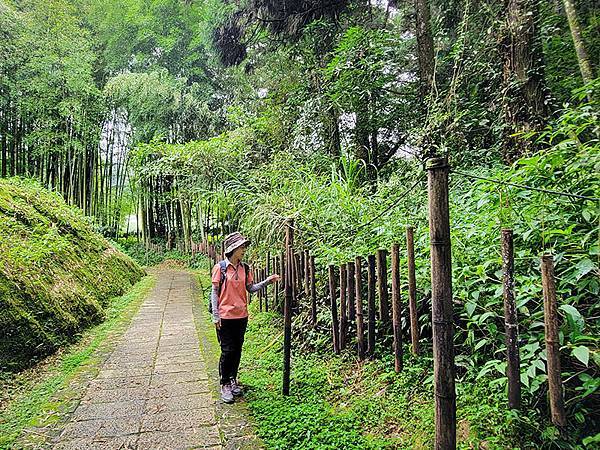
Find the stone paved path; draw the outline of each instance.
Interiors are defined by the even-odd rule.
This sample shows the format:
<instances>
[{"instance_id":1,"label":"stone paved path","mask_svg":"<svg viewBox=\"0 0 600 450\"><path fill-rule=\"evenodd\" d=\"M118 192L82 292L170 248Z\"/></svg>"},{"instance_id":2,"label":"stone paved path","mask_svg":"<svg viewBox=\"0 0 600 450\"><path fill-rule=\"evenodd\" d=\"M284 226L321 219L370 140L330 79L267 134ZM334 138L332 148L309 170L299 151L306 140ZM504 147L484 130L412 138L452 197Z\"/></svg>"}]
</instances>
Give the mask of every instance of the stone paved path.
<instances>
[{"instance_id":1,"label":"stone paved path","mask_svg":"<svg viewBox=\"0 0 600 450\"><path fill-rule=\"evenodd\" d=\"M206 366L200 351L192 310L193 276L185 272L166 271L158 273L157 283L124 335L102 367L96 379L91 382L81 402L55 443L54 449L160 449L221 448L221 441L215 417L214 401L209 390Z\"/></svg>"}]
</instances>

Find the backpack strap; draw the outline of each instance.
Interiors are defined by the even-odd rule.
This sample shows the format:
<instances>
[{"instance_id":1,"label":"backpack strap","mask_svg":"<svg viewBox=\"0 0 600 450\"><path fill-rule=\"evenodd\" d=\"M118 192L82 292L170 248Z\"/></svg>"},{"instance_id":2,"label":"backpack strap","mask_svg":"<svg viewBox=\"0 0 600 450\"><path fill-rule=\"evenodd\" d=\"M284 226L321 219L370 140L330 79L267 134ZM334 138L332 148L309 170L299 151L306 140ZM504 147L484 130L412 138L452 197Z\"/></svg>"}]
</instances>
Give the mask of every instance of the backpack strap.
<instances>
[{"instance_id":1,"label":"backpack strap","mask_svg":"<svg viewBox=\"0 0 600 450\"><path fill-rule=\"evenodd\" d=\"M218 295L220 296L221 293L227 279L226 274L227 268L227 264L225 260L223 260L219 262L220 270L220 280L219 284Z\"/></svg>"}]
</instances>

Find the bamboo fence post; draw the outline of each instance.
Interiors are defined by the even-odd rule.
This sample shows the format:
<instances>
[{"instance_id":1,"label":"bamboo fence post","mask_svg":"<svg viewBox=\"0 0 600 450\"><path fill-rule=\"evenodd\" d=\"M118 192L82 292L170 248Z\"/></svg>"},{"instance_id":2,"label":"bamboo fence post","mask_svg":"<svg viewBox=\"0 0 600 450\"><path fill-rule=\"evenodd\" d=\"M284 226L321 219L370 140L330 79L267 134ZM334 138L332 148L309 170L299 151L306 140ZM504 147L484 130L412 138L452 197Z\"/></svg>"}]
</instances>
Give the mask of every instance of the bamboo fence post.
<instances>
[{"instance_id":1,"label":"bamboo fence post","mask_svg":"<svg viewBox=\"0 0 600 450\"><path fill-rule=\"evenodd\" d=\"M377 282L377 286L379 299L379 317L382 323L382 335L389 326L390 318L388 299L387 272L386 249L378 249L376 253Z\"/></svg>"},{"instance_id":2,"label":"bamboo fence post","mask_svg":"<svg viewBox=\"0 0 600 450\"><path fill-rule=\"evenodd\" d=\"M348 318L349 324L355 320L355 266L354 262L348 262L347 265L347 294L348 314Z\"/></svg>"},{"instance_id":3,"label":"bamboo fence post","mask_svg":"<svg viewBox=\"0 0 600 450\"><path fill-rule=\"evenodd\" d=\"M448 187L448 177L449 167L445 158L433 158L427 161L429 217L431 254L432 311L434 370L435 413L435 450L446 450L456 448L456 400L453 337L452 284L452 271L449 214Z\"/></svg>"},{"instance_id":4,"label":"bamboo fence post","mask_svg":"<svg viewBox=\"0 0 600 450\"><path fill-rule=\"evenodd\" d=\"M376 323L375 318L376 275L376 263L374 255L368 255L368 294L367 298L368 308L368 339L367 354L370 358L374 355L375 349L375 327Z\"/></svg>"},{"instance_id":5,"label":"bamboo fence post","mask_svg":"<svg viewBox=\"0 0 600 450\"><path fill-rule=\"evenodd\" d=\"M279 300L279 289L281 281L282 280L279 281L274 283L273 292L274 299L273 300L272 308L274 311L277 307ZM274 257L272 261L273 270L281 276L282 276L282 272L278 267L277 261L277 257Z\"/></svg>"},{"instance_id":6,"label":"bamboo fence post","mask_svg":"<svg viewBox=\"0 0 600 450\"><path fill-rule=\"evenodd\" d=\"M305 257L304 257L306 250L304 251L300 251L298 255L299 257L299 269L298 274L300 283L298 284L299 288L303 288L306 291L304 283L305 279Z\"/></svg>"},{"instance_id":7,"label":"bamboo fence post","mask_svg":"<svg viewBox=\"0 0 600 450\"><path fill-rule=\"evenodd\" d=\"M259 311L262 312L263 310L263 305L264 293L262 289L260 290L259 290L257 294L259 299ZM259 280L261 281L264 280L264 273L263 269L258 269Z\"/></svg>"},{"instance_id":8,"label":"bamboo fence post","mask_svg":"<svg viewBox=\"0 0 600 450\"><path fill-rule=\"evenodd\" d=\"M293 292L294 306L299 306L299 295L298 288L301 284L301 278L299 273L300 265L300 259L298 253L293 253L293 288L294 286Z\"/></svg>"},{"instance_id":9,"label":"bamboo fence post","mask_svg":"<svg viewBox=\"0 0 600 450\"><path fill-rule=\"evenodd\" d=\"M307 301L310 297L310 262L309 251L305 250L303 255L303 264L304 284L305 298Z\"/></svg>"},{"instance_id":10,"label":"bamboo fence post","mask_svg":"<svg viewBox=\"0 0 600 450\"><path fill-rule=\"evenodd\" d=\"M279 264L281 269L280 272L282 277L281 282L283 298L281 304L278 304L278 309L282 314L284 311L285 298L286 292L285 287L287 278L288 278L286 262L287 254L287 246L286 249L279 257Z\"/></svg>"},{"instance_id":11,"label":"bamboo fence post","mask_svg":"<svg viewBox=\"0 0 600 450\"><path fill-rule=\"evenodd\" d=\"M507 350L508 404L511 409L520 409L520 362L518 346L518 324L514 293L514 260L513 231L510 229L502 229L501 233L502 243L503 298L504 304L505 328L505 339Z\"/></svg>"},{"instance_id":12,"label":"bamboo fence post","mask_svg":"<svg viewBox=\"0 0 600 450\"><path fill-rule=\"evenodd\" d=\"M412 352L415 356L419 354L419 337L418 316L416 300L416 282L415 267L414 244L414 232L412 227L408 226L406 229L407 255L408 283L408 294L411 331L411 342Z\"/></svg>"},{"instance_id":13,"label":"bamboo fence post","mask_svg":"<svg viewBox=\"0 0 600 450\"><path fill-rule=\"evenodd\" d=\"M562 387L559 345L559 328L557 311L556 288L554 274L553 255L546 254L542 256L541 261L542 281L544 304L545 339L546 343L548 381L550 406L552 423L563 430L567 424Z\"/></svg>"},{"instance_id":14,"label":"bamboo fence post","mask_svg":"<svg viewBox=\"0 0 600 450\"><path fill-rule=\"evenodd\" d=\"M270 262L270 254L271 253L267 252L266 260L265 275L265 280L270 274L270 269L271 271ZM268 301L268 289L269 287L268 284L265 288L265 312L269 312Z\"/></svg>"},{"instance_id":15,"label":"bamboo fence post","mask_svg":"<svg viewBox=\"0 0 600 450\"><path fill-rule=\"evenodd\" d=\"M333 343L334 353L339 354L340 353L339 340L339 330L336 297L335 269L335 266L329 264L328 268L329 282L329 292L331 309L332 319L332 327Z\"/></svg>"},{"instance_id":16,"label":"bamboo fence post","mask_svg":"<svg viewBox=\"0 0 600 450\"><path fill-rule=\"evenodd\" d=\"M293 260L294 256L293 249L293 219L289 219L286 228L286 258L287 262L286 267L287 272L285 280L284 325L284 359L283 382L283 387L282 391L285 396L289 395L290 382L291 348L291 326L292 322L291 318L292 312L293 288L294 281L293 272Z\"/></svg>"},{"instance_id":17,"label":"bamboo fence post","mask_svg":"<svg viewBox=\"0 0 600 450\"><path fill-rule=\"evenodd\" d=\"M317 322L317 305L316 284L315 261L314 255L310 255L310 284L311 306L311 318L313 326L316 326Z\"/></svg>"},{"instance_id":18,"label":"bamboo fence post","mask_svg":"<svg viewBox=\"0 0 600 450\"><path fill-rule=\"evenodd\" d=\"M392 288L392 314L393 320L394 352L395 370L397 374L403 370L403 355L401 325L401 296L400 273L400 269L399 244L393 244L391 254L391 266Z\"/></svg>"},{"instance_id":19,"label":"bamboo fence post","mask_svg":"<svg viewBox=\"0 0 600 450\"><path fill-rule=\"evenodd\" d=\"M347 309L346 298L347 282L346 265L341 263L339 270L340 286L340 331L339 346L341 351L346 348L347 326Z\"/></svg>"},{"instance_id":20,"label":"bamboo fence post","mask_svg":"<svg viewBox=\"0 0 600 450\"><path fill-rule=\"evenodd\" d=\"M355 259L355 290L356 312L356 322L357 338L358 354L360 361L365 359L364 325L363 307L362 298L362 259L358 255Z\"/></svg>"}]
</instances>

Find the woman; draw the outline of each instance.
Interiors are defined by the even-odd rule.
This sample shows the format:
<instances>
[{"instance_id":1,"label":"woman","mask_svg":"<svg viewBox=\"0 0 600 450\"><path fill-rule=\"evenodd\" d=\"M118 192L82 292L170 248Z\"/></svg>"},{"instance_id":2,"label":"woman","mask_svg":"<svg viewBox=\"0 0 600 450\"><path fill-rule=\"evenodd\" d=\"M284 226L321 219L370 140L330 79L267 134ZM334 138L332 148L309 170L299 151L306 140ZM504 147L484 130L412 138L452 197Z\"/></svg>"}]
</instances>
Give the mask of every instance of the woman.
<instances>
[{"instance_id":1,"label":"woman","mask_svg":"<svg viewBox=\"0 0 600 450\"><path fill-rule=\"evenodd\" d=\"M221 349L219 368L222 400L226 403L233 403L234 397L242 395L242 391L237 382L237 376L248 318L247 299L247 292L254 293L279 280L280 276L276 274L271 275L263 281L254 285L252 274L246 264L242 262L246 249L250 242L242 236L238 231L225 237L224 248L225 260L216 265L212 272L212 283L211 300L213 319Z\"/></svg>"}]
</instances>

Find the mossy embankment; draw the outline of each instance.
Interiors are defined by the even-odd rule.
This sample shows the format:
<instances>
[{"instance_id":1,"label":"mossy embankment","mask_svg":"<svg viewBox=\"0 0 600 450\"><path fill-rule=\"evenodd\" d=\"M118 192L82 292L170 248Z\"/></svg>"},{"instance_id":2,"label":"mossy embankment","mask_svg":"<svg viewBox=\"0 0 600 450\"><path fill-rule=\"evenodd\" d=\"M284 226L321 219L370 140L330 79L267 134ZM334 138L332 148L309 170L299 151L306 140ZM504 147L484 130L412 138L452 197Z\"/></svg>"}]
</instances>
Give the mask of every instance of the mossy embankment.
<instances>
[{"instance_id":1,"label":"mossy embankment","mask_svg":"<svg viewBox=\"0 0 600 450\"><path fill-rule=\"evenodd\" d=\"M15 371L30 365L38 359L50 353L63 344L72 340L86 327L104 318L104 310L110 298L121 295L143 276L143 271L133 260L116 249L94 229L88 219L76 209L67 205L58 194L49 192L33 182L21 179L0 179L0 371Z\"/></svg>"}]
</instances>

